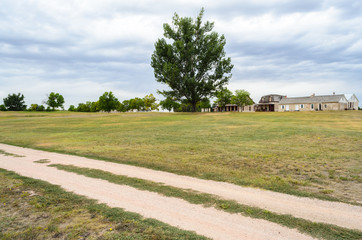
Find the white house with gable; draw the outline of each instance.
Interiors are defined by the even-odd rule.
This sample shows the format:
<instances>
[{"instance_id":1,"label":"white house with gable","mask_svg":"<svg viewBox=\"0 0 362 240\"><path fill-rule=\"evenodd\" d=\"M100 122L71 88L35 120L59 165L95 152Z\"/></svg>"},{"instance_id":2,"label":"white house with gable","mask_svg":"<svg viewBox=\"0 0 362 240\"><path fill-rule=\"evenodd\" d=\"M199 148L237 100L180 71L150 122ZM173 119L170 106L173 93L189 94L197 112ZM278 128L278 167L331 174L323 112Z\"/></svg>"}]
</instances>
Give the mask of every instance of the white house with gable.
<instances>
[{"instance_id":1,"label":"white house with gable","mask_svg":"<svg viewBox=\"0 0 362 240\"><path fill-rule=\"evenodd\" d=\"M359 101L355 94L345 94L345 96L348 102L348 109L351 110L358 110L359 102Z\"/></svg>"}]
</instances>

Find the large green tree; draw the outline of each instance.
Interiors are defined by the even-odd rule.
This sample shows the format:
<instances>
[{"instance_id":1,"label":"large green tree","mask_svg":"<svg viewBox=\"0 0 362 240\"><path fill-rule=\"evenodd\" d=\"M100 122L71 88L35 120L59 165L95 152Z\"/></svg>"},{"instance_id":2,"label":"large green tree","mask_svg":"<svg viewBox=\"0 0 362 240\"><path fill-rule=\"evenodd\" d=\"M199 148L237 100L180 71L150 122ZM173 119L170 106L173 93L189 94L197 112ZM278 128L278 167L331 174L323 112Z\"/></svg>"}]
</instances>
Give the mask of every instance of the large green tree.
<instances>
[{"instance_id":1,"label":"large green tree","mask_svg":"<svg viewBox=\"0 0 362 240\"><path fill-rule=\"evenodd\" d=\"M181 18L175 13L173 19L172 26L167 23L163 25L164 33L164 37L171 40L159 39L155 44L155 50L152 56L151 65L154 69L154 74L157 81L169 86L172 90L164 90L158 92L166 97L172 97L179 101L186 101L192 105L193 112L196 108L197 103L206 98L212 97L227 84L231 76L231 71L233 67L230 58L226 58L224 48L226 41L224 36L212 31L214 24L208 21L203 24L202 19L204 12L203 8L195 21L189 17Z\"/></svg>"},{"instance_id":2,"label":"large green tree","mask_svg":"<svg viewBox=\"0 0 362 240\"><path fill-rule=\"evenodd\" d=\"M55 110L55 108L59 108L59 107L63 108L64 101L64 97L61 94L57 93L51 92L48 97L48 100L46 102L47 105L53 109L51 110Z\"/></svg>"},{"instance_id":3,"label":"large green tree","mask_svg":"<svg viewBox=\"0 0 362 240\"><path fill-rule=\"evenodd\" d=\"M15 93L13 94L8 94L8 97L4 98L3 100L6 110L11 111L21 111L26 110L26 107L24 99L24 95L20 93L16 94Z\"/></svg>"},{"instance_id":4,"label":"large green tree","mask_svg":"<svg viewBox=\"0 0 362 240\"><path fill-rule=\"evenodd\" d=\"M114 96L112 92L106 92L101 96L99 97L98 104L98 109L101 110L108 112L112 111L117 109L120 103L119 103L118 99Z\"/></svg>"}]
</instances>

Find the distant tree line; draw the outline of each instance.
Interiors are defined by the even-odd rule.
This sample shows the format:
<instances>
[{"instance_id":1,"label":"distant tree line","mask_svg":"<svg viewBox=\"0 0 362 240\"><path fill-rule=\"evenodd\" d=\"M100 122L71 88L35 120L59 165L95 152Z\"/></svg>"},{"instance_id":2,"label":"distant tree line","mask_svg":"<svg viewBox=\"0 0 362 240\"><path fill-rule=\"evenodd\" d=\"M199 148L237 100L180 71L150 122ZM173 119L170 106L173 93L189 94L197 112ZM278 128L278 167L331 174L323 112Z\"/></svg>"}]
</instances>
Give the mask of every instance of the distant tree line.
<instances>
[{"instance_id":1,"label":"distant tree line","mask_svg":"<svg viewBox=\"0 0 362 240\"><path fill-rule=\"evenodd\" d=\"M32 103L28 109L26 104L25 106L24 95L20 93L16 94L15 93L11 94L8 94L8 96L2 100L4 104L0 105L0 111L23 111L27 110L32 111L54 111L58 108L64 109L63 105L64 103L64 97L58 93L51 92L47 97L47 100L43 101L45 102L43 103L47 105L46 109L44 105L33 104Z\"/></svg>"},{"instance_id":2,"label":"distant tree line","mask_svg":"<svg viewBox=\"0 0 362 240\"><path fill-rule=\"evenodd\" d=\"M77 107L70 105L68 111L83 112L96 112L103 111L107 112L116 111L120 112L137 111L147 111L158 110L159 104L157 104L156 99L153 94L146 95L144 98L138 98L138 97L127 100L121 102L116 98L112 92L106 92L101 96L99 97L98 101L92 102L88 101L85 103L79 103Z\"/></svg>"},{"instance_id":3,"label":"distant tree line","mask_svg":"<svg viewBox=\"0 0 362 240\"><path fill-rule=\"evenodd\" d=\"M116 98L112 92L106 92L101 96L99 97L98 101L93 102L89 101L85 103L79 103L77 107L70 105L68 111L87 112L96 112L103 111L107 112L114 111L124 112L137 110L138 111L147 111L158 110L159 104L157 104L156 99L153 94L149 94L142 98L138 98L138 97L121 102ZM54 111L60 108L60 109L64 110L64 98L61 94L57 93L51 92L43 102L47 106L35 104L31 104L29 108L25 105L24 95L20 93L16 94L10 94L5 98L3 100L4 104L0 105L0 111Z\"/></svg>"},{"instance_id":4,"label":"distant tree line","mask_svg":"<svg viewBox=\"0 0 362 240\"><path fill-rule=\"evenodd\" d=\"M175 99L177 98L168 97L160 102L161 108L165 110L177 112L190 112L194 111L200 112L202 108L212 108L218 106L223 107L227 104L235 104L240 107L250 105L254 103L250 96L249 92L245 90L236 90L234 95L230 90L226 89L219 90L216 94L216 99L211 106L210 99L205 98L200 101L196 103L196 107L195 110L190 102L186 101L180 101Z\"/></svg>"},{"instance_id":5,"label":"distant tree line","mask_svg":"<svg viewBox=\"0 0 362 240\"><path fill-rule=\"evenodd\" d=\"M107 112L116 111L120 112L139 111L148 111L159 110L159 106L164 110L178 112L200 112L202 108L211 108L217 106L223 107L227 104L236 104L241 107L247 105L254 104L250 97L250 93L244 90L236 90L234 95L229 89L223 89L217 93L217 98L212 105L209 98L204 98L196 103L196 106L186 100L178 100L172 97L167 97L158 104L156 99L152 93L142 98L137 97L127 100L121 102L116 98L112 92L105 92L96 102L88 101L84 103L79 103L77 107L70 105L68 111L79 112L97 112L102 111ZM54 111L58 109L64 110L64 97L58 93L51 92L43 102L47 106L35 104L31 104L29 108L25 105L24 95L20 93L16 94L10 94L5 98L3 100L4 104L0 106L0 111Z\"/></svg>"}]
</instances>

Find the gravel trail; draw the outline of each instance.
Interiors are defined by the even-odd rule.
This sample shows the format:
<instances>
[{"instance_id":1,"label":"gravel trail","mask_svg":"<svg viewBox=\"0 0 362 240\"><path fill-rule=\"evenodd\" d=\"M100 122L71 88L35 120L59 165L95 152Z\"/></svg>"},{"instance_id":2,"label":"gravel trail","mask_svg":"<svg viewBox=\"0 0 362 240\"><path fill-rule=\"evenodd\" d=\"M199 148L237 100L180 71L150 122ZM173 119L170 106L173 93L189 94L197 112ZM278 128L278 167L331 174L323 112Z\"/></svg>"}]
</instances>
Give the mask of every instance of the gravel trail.
<instances>
[{"instance_id":1,"label":"gravel trail","mask_svg":"<svg viewBox=\"0 0 362 240\"><path fill-rule=\"evenodd\" d=\"M206 236L213 239L237 240L241 239L250 240L267 240L299 239L304 240L313 239L312 237L302 234L295 230L284 227L264 220L254 219L237 214L231 214L212 208L206 208L200 205L191 204L183 200L176 198L163 196L153 192L143 191L127 186L110 183L104 180L91 178L64 171L49 167L43 164L35 163L31 161L24 161L24 158L0 155L0 168L10 170L24 176L46 181L52 184L59 185L66 190L94 199L113 207L119 207L131 212L135 212L147 218L151 218L156 219L171 225L185 230L194 231L198 234Z\"/></svg>"},{"instance_id":2,"label":"gravel trail","mask_svg":"<svg viewBox=\"0 0 362 240\"><path fill-rule=\"evenodd\" d=\"M163 183L167 185L185 189L190 189L205 193L213 194L229 200L234 200L242 204L262 208L276 213L287 214L315 222L319 222L331 224L351 229L362 230L362 207L347 204L300 197L259 189L244 187L228 183L206 180L159 171L122 164L108 162L69 155L36 150L0 144L0 149L7 152L24 156L21 161L28 162L32 162L41 159L49 159L51 164L71 164L75 166L98 169L121 175L132 177Z\"/></svg>"}]
</instances>

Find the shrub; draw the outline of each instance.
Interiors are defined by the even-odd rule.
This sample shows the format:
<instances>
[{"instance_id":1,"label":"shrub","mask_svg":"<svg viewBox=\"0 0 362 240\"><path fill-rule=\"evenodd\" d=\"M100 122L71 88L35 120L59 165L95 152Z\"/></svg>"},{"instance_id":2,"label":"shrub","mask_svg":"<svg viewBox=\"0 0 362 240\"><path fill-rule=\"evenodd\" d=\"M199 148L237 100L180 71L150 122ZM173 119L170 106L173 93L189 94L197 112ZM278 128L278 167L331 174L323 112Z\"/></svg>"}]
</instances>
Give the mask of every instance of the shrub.
<instances>
[{"instance_id":1,"label":"shrub","mask_svg":"<svg viewBox=\"0 0 362 240\"><path fill-rule=\"evenodd\" d=\"M0 111L6 111L6 109L5 105L0 105Z\"/></svg>"}]
</instances>

